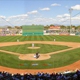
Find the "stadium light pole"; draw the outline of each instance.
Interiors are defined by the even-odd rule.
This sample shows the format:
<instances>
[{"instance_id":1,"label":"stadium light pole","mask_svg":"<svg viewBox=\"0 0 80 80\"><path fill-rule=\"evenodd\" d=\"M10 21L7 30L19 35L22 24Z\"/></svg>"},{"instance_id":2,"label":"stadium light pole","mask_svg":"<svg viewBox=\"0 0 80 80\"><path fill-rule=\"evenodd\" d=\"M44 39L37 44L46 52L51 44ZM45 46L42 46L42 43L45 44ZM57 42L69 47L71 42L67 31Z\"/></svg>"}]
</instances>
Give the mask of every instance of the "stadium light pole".
<instances>
[{"instance_id":1,"label":"stadium light pole","mask_svg":"<svg viewBox=\"0 0 80 80\"><path fill-rule=\"evenodd\" d=\"M70 34L71 32L72 25L71 22L71 14L73 9L71 8L69 9L70 17Z\"/></svg>"}]
</instances>

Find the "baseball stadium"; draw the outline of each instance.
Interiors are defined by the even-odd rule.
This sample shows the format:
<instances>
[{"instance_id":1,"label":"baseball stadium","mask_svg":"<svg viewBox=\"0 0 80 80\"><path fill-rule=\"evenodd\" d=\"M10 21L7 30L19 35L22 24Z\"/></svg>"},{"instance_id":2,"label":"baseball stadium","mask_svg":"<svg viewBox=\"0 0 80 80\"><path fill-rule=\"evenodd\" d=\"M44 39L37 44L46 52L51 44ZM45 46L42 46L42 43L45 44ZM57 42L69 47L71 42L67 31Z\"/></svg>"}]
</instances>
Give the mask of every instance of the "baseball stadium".
<instances>
[{"instance_id":1,"label":"baseball stadium","mask_svg":"<svg viewBox=\"0 0 80 80\"><path fill-rule=\"evenodd\" d=\"M80 1L78 0L68 0L70 1L64 0L1 0L0 3L0 80L80 80L80 14L79 9L80 11L80 4L79 6ZM69 14L68 12L69 9Z\"/></svg>"},{"instance_id":2,"label":"baseball stadium","mask_svg":"<svg viewBox=\"0 0 80 80\"><path fill-rule=\"evenodd\" d=\"M56 34L60 34L58 35L43 35L48 33L44 33L44 29L42 25L37 25L31 26L33 25L29 25L25 26L22 26L22 34L20 35L14 35L8 34L8 37L5 30L5 35L4 34L0 36L0 71L6 71L10 73L16 74L17 73L28 73L35 74L39 72L50 73L56 72L73 71L78 70L80 67L80 36L78 35L59 35L62 33L60 32ZM4 33L3 30L2 33ZM4 29L6 30L8 29ZM52 29L52 26L51 27ZM54 31L53 32L54 34Z\"/></svg>"}]
</instances>

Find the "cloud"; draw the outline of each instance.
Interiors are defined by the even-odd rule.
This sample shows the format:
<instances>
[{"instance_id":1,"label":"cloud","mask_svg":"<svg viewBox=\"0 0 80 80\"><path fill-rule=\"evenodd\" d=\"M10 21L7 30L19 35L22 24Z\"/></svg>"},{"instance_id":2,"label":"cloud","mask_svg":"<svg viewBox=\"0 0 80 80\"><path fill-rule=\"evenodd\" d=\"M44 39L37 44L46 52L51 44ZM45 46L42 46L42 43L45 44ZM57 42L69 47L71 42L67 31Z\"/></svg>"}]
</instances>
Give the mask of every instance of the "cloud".
<instances>
[{"instance_id":1,"label":"cloud","mask_svg":"<svg viewBox=\"0 0 80 80\"><path fill-rule=\"evenodd\" d=\"M61 6L61 4L53 3L55 4L51 4L51 6Z\"/></svg>"},{"instance_id":2,"label":"cloud","mask_svg":"<svg viewBox=\"0 0 80 80\"><path fill-rule=\"evenodd\" d=\"M10 17L0 16L0 21L1 21L1 24L0 25L11 25L12 26L11 24L16 25L18 24L19 25L19 24L23 24L23 22L25 21L25 19L27 19L28 18L28 15L27 14L15 15L15 16L9 16ZM20 22L20 21L23 21L23 22ZM11 24L8 24L11 23ZM2 18L4 18L2 19ZM3 20L3 19L5 19ZM8 23L8 22L10 22Z\"/></svg>"},{"instance_id":3,"label":"cloud","mask_svg":"<svg viewBox=\"0 0 80 80\"><path fill-rule=\"evenodd\" d=\"M9 19L16 18L24 18L29 16L26 14L22 14L20 15L12 16L8 17Z\"/></svg>"},{"instance_id":4,"label":"cloud","mask_svg":"<svg viewBox=\"0 0 80 80\"><path fill-rule=\"evenodd\" d=\"M5 16L0 16L0 24L3 24L1 23L5 24L3 22L5 22L6 18Z\"/></svg>"},{"instance_id":5,"label":"cloud","mask_svg":"<svg viewBox=\"0 0 80 80\"><path fill-rule=\"evenodd\" d=\"M17 15L8 17L7 16L6 21L18 21L22 19L26 20L24 19L28 18L28 15L26 14L20 14L22 15Z\"/></svg>"},{"instance_id":6,"label":"cloud","mask_svg":"<svg viewBox=\"0 0 80 80\"><path fill-rule=\"evenodd\" d=\"M0 18L7 18L4 16L0 16Z\"/></svg>"},{"instance_id":7,"label":"cloud","mask_svg":"<svg viewBox=\"0 0 80 80\"><path fill-rule=\"evenodd\" d=\"M66 14L68 13L61 15L57 15L56 18L57 21L61 23L59 24L64 24L65 23L69 24L70 16L70 14Z\"/></svg>"},{"instance_id":8,"label":"cloud","mask_svg":"<svg viewBox=\"0 0 80 80\"><path fill-rule=\"evenodd\" d=\"M55 20L52 18L47 18L41 17L43 18L38 17L40 18L34 18L34 20L33 21L41 23L44 22L45 23L46 22L50 22Z\"/></svg>"},{"instance_id":9,"label":"cloud","mask_svg":"<svg viewBox=\"0 0 80 80\"><path fill-rule=\"evenodd\" d=\"M50 24L61 24L61 25L65 25L66 24L68 25L70 24L70 14L66 13L61 15L58 15L54 18L53 17L45 17L40 15L38 16L38 15L35 16L35 15L27 15L27 14L15 15L15 16L10 16L10 17L0 16L1 18L0 18L0 27L1 25L9 25L11 26L14 25L17 26L18 25L18 26L21 26L21 25L32 25L32 24L37 24L37 25L41 24L41 25L50 25ZM78 25L80 23L80 15L78 15L74 17L71 17L71 19L72 21L71 21L72 25L74 25L77 24ZM1 19L1 18L5 18L6 21L3 20L3 19ZM11 23L10 25L9 23ZM8 23L8 22L10 22ZM11 25L11 24L13 24Z\"/></svg>"},{"instance_id":10,"label":"cloud","mask_svg":"<svg viewBox=\"0 0 80 80\"><path fill-rule=\"evenodd\" d=\"M70 14L65 14L62 16L66 17L70 17Z\"/></svg>"},{"instance_id":11,"label":"cloud","mask_svg":"<svg viewBox=\"0 0 80 80\"><path fill-rule=\"evenodd\" d=\"M77 16L73 17L72 16L72 20L80 20L80 15Z\"/></svg>"},{"instance_id":12,"label":"cloud","mask_svg":"<svg viewBox=\"0 0 80 80\"><path fill-rule=\"evenodd\" d=\"M64 14L62 15L57 15L55 19L56 19L56 24L58 21L59 24L64 25L70 25L70 15L68 14ZM80 21L80 15L76 15L78 16L71 17L71 24L74 25L79 25Z\"/></svg>"},{"instance_id":13,"label":"cloud","mask_svg":"<svg viewBox=\"0 0 80 80\"><path fill-rule=\"evenodd\" d=\"M75 10L80 10L80 5L76 5L74 6L70 7Z\"/></svg>"},{"instance_id":14,"label":"cloud","mask_svg":"<svg viewBox=\"0 0 80 80\"><path fill-rule=\"evenodd\" d=\"M62 18L62 15L57 15L57 18Z\"/></svg>"},{"instance_id":15,"label":"cloud","mask_svg":"<svg viewBox=\"0 0 80 80\"><path fill-rule=\"evenodd\" d=\"M70 17L70 14L66 14L68 13L61 15L57 15L57 18L63 18Z\"/></svg>"},{"instance_id":16,"label":"cloud","mask_svg":"<svg viewBox=\"0 0 80 80\"><path fill-rule=\"evenodd\" d=\"M45 11L47 11L51 9L47 7L45 8L40 9L40 10Z\"/></svg>"},{"instance_id":17,"label":"cloud","mask_svg":"<svg viewBox=\"0 0 80 80\"><path fill-rule=\"evenodd\" d=\"M26 13L29 14L37 14L39 12L36 10L29 12Z\"/></svg>"},{"instance_id":18,"label":"cloud","mask_svg":"<svg viewBox=\"0 0 80 80\"><path fill-rule=\"evenodd\" d=\"M16 24L23 24L27 25L25 24L29 25L34 24L40 25L38 24L44 25L57 24L66 25L64 24L70 25L70 19L70 15L66 13L66 14L61 15L57 15L56 18L50 17L49 18L45 17L41 16L43 17L38 16L31 18L30 17L26 19L21 21L22 22L18 21L18 23L16 21ZM78 24L79 24L80 19L80 15L78 15L76 16L71 18L72 19L72 23L73 25ZM33 14L33 16L34 16L34 15Z\"/></svg>"}]
</instances>

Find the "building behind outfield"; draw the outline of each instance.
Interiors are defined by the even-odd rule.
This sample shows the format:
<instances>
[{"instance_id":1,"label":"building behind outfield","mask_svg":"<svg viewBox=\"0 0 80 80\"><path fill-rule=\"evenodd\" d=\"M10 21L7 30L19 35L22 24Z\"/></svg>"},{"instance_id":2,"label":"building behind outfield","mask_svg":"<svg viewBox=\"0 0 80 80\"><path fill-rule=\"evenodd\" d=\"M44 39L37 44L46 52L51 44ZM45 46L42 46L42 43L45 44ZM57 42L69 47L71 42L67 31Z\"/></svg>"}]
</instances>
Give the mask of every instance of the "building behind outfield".
<instances>
[{"instance_id":1,"label":"building behind outfield","mask_svg":"<svg viewBox=\"0 0 80 80\"><path fill-rule=\"evenodd\" d=\"M23 26L22 27L22 34L23 36L34 35L43 35L44 33L43 34L44 28L44 26L42 25L25 25Z\"/></svg>"}]
</instances>

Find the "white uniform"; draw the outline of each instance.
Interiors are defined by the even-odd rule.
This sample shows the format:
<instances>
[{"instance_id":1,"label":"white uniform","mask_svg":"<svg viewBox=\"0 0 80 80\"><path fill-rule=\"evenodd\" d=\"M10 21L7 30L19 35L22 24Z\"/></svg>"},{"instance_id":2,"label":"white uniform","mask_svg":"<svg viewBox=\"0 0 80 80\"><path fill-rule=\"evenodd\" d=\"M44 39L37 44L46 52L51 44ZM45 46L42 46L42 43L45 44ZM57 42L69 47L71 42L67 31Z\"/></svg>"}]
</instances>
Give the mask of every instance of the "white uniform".
<instances>
[{"instance_id":1,"label":"white uniform","mask_svg":"<svg viewBox=\"0 0 80 80\"><path fill-rule=\"evenodd\" d=\"M32 47L34 47L34 43L32 43Z\"/></svg>"},{"instance_id":2,"label":"white uniform","mask_svg":"<svg viewBox=\"0 0 80 80\"><path fill-rule=\"evenodd\" d=\"M55 42L55 39L54 40Z\"/></svg>"},{"instance_id":3,"label":"white uniform","mask_svg":"<svg viewBox=\"0 0 80 80\"><path fill-rule=\"evenodd\" d=\"M17 42L19 42L19 39L17 39Z\"/></svg>"}]
</instances>

